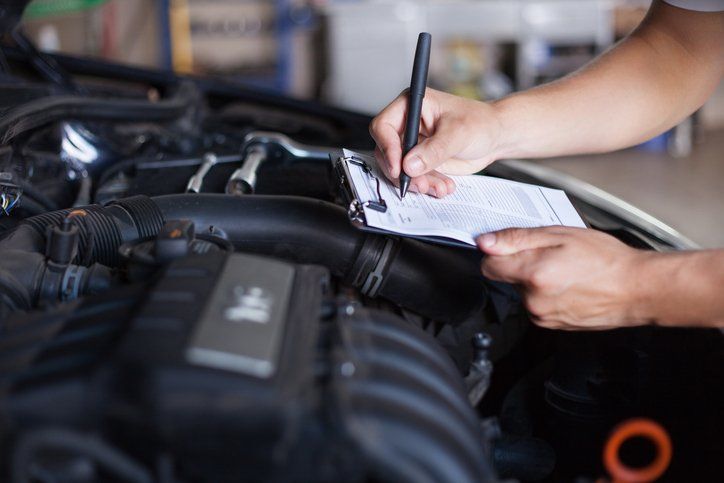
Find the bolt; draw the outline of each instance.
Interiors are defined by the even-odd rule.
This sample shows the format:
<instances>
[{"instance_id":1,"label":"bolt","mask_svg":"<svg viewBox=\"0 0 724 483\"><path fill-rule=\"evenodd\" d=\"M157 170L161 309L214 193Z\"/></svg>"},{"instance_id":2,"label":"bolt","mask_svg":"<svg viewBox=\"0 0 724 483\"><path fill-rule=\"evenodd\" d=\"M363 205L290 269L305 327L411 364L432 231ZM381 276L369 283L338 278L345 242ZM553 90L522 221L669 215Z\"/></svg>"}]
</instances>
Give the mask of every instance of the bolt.
<instances>
[{"instance_id":1,"label":"bolt","mask_svg":"<svg viewBox=\"0 0 724 483\"><path fill-rule=\"evenodd\" d=\"M356 369L353 363L348 361L343 363L340 368L340 371L343 377L350 377L354 374Z\"/></svg>"},{"instance_id":2,"label":"bolt","mask_svg":"<svg viewBox=\"0 0 724 483\"><path fill-rule=\"evenodd\" d=\"M473 339L473 345L475 349L484 350L489 349L492 345L492 337L484 332L479 332L474 334Z\"/></svg>"},{"instance_id":3,"label":"bolt","mask_svg":"<svg viewBox=\"0 0 724 483\"><path fill-rule=\"evenodd\" d=\"M474 334L473 339L473 363L478 364L488 363L488 351L492 344L492 337L484 332L479 332Z\"/></svg>"}]
</instances>

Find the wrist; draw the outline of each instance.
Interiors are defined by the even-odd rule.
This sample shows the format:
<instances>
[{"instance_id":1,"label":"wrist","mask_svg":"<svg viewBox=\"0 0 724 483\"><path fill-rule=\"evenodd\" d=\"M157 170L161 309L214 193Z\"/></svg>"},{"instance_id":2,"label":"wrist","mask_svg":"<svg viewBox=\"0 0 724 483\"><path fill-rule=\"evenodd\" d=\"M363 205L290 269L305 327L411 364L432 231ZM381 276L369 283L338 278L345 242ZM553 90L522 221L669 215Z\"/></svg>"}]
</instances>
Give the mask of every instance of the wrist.
<instances>
[{"instance_id":1,"label":"wrist","mask_svg":"<svg viewBox=\"0 0 724 483\"><path fill-rule=\"evenodd\" d=\"M493 144L493 154L495 160L504 159L508 159L522 157L522 153L519 148L521 141L518 131L521 122L515 120L516 117L515 96L510 96L489 104L492 109L494 119L498 128L496 137Z\"/></svg>"},{"instance_id":2,"label":"wrist","mask_svg":"<svg viewBox=\"0 0 724 483\"><path fill-rule=\"evenodd\" d=\"M628 302L629 311L628 317L632 325L660 325L661 321L659 310L662 298L666 298L667 289L666 284L671 282L662 271L662 263L666 261L664 254L650 251L637 251L631 267L629 281L627 290L630 295Z\"/></svg>"}]
</instances>

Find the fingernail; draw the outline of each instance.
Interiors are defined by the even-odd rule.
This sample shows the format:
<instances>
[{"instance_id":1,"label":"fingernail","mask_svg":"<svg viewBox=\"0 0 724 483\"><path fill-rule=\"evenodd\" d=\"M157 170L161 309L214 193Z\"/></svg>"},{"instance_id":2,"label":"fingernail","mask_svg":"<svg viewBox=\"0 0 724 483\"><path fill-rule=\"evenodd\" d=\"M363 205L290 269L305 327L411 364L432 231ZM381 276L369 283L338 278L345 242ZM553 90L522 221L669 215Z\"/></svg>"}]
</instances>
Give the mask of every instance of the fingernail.
<instances>
[{"instance_id":1,"label":"fingernail","mask_svg":"<svg viewBox=\"0 0 724 483\"><path fill-rule=\"evenodd\" d=\"M438 197L437 192L435 188L430 188L428 191L428 195L435 197Z\"/></svg>"},{"instance_id":2,"label":"fingernail","mask_svg":"<svg viewBox=\"0 0 724 483\"><path fill-rule=\"evenodd\" d=\"M414 175L418 174L424 170L424 164L419 157L413 157L408 160L406 164L406 169L410 172L407 174Z\"/></svg>"},{"instance_id":3,"label":"fingernail","mask_svg":"<svg viewBox=\"0 0 724 483\"><path fill-rule=\"evenodd\" d=\"M493 233L489 233L482 235L480 238L480 243L483 248L489 248L496 244L496 235Z\"/></svg>"}]
</instances>

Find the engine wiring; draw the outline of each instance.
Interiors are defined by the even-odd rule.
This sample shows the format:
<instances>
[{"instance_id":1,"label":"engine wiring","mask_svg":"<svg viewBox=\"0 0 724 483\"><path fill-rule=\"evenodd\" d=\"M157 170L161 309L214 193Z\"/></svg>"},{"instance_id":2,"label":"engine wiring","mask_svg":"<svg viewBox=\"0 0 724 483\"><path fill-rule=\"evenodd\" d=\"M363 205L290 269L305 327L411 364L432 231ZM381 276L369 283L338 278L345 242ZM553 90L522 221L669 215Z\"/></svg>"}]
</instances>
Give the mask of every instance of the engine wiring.
<instances>
[{"instance_id":1,"label":"engine wiring","mask_svg":"<svg viewBox=\"0 0 724 483\"><path fill-rule=\"evenodd\" d=\"M16 207L22 196L23 191L21 187L11 182L12 177L10 173L1 172L0 175L0 208L3 215L9 216L12 210Z\"/></svg>"}]
</instances>

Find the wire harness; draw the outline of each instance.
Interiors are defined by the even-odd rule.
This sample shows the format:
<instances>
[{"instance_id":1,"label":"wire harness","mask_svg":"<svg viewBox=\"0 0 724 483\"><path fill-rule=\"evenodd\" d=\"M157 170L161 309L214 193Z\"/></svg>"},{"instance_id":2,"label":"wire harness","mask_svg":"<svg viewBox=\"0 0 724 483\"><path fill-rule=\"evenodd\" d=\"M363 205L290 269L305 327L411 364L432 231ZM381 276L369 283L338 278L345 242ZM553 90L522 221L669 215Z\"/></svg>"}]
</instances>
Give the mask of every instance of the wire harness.
<instances>
[{"instance_id":1,"label":"wire harness","mask_svg":"<svg viewBox=\"0 0 724 483\"><path fill-rule=\"evenodd\" d=\"M23 189L21 187L11 182L12 180L12 173L0 172L0 212L2 215L9 216L11 211L16 207L21 198Z\"/></svg>"}]
</instances>

